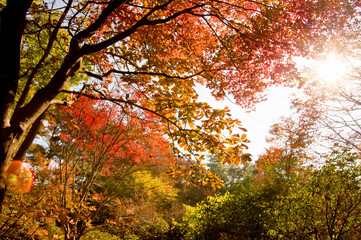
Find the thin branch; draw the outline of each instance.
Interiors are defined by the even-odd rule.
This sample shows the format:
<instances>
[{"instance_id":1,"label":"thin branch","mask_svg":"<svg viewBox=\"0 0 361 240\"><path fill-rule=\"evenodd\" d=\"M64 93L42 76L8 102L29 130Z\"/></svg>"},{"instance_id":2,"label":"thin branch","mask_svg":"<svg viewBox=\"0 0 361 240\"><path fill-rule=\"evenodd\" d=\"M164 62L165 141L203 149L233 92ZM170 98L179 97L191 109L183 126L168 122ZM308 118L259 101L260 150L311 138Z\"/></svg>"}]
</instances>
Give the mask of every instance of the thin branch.
<instances>
[{"instance_id":1,"label":"thin branch","mask_svg":"<svg viewBox=\"0 0 361 240\"><path fill-rule=\"evenodd\" d=\"M80 12L84 11L88 6L88 5L93 4L101 5L106 4L110 4L110 2L99 2L91 1L87 1L84 5L83 7L82 7L74 14L73 15L69 21L68 28L67 26L68 31L71 36L74 36L71 32L70 28L69 28L72 22Z\"/></svg>"},{"instance_id":2,"label":"thin branch","mask_svg":"<svg viewBox=\"0 0 361 240\"><path fill-rule=\"evenodd\" d=\"M205 70L200 71L194 74L186 76L179 76L169 75L165 73L147 72L128 71L124 71L113 69L110 70L102 75L97 74L89 71L81 71L81 73L84 73L91 77L101 80L103 80L103 78L108 76L113 73L121 74L126 75L142 75L157 76L161 76L166 78L175 79L187 79L192 78L196 76L201 75Z\"/></svg>"},{"instance_id":3,"label":"thin branch","mask_svg":"<svg viewBox=\"0 0 361 240\"><path fill-rule=\"evenodd\" d=\"M95 96L87 93L83 93L82 95L89 98L99 100L106 100L114 103L118 105L120 104L118 103L124 103L132 106L137 108L151 113L165 120L170 123L176 127L180 130L184 130L176 124L177 123L173 121L159 113L155 111L137 104L133 101L127 100L125 100L121 98L112 98L105 96L102 92L92 89L95 91L102 96ZM70 94L78 94L80 93L76 91L62 90L61 92L67 93Z\"/></svg>"},{"instance_id":4,"label":"thin branch","mask_svg":"<svg viewBox=\"0 0 361 240\"><path fill-rule=\"evenodd\" d=\"M47 46L44 50L44 54L35 67L31 72L28 78L24 89L15 108L14 112L16 112L22 107L25 102L36 74L40 71L41 67L45 64L45 61L48 57L55 41L61 25L64 21L67 14L70 9L73 0L70 0L64 11L60 17L54 29L51 33Z\"/></svg>"}]
</instances>

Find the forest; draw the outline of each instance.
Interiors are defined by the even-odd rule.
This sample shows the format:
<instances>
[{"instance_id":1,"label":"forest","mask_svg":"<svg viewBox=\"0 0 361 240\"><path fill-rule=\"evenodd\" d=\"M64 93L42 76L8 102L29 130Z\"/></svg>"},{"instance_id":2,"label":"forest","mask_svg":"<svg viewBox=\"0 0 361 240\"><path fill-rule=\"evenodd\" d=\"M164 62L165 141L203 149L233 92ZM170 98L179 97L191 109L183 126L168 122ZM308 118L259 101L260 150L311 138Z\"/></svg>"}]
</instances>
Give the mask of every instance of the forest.
<instances>
[{"instance_id":1,"label":"forest","mask_svg":"<svg viewBox=\"0 0 361 240\"><path fill-rule=\"evenodd\" d=\"M0 239L9 240L99 240L186 240L361 239L361 0L42 0L0 0L0 89ZM249 150L251 136L241 118L232 114L229 107L215 109L197 90L199 86L207 88L214 99L238 105L251 112L267 99L267 90L277 87L293 89L290 112L274 122L269 131L266 147L259 156Z\"/></svg>"}]
</instances>

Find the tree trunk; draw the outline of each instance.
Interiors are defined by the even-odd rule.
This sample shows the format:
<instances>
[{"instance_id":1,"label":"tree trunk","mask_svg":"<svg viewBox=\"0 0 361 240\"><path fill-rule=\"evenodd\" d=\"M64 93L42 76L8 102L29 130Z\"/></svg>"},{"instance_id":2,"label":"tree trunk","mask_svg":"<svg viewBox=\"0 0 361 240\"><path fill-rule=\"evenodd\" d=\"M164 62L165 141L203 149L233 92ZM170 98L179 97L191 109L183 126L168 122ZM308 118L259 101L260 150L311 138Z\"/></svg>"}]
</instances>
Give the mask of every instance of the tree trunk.
<instances>
[{"instance_id":1,"label":"tree trunk","mask_svg":"<svg viewBox=\"0 0 361 240\"><path fill-rule=\"evenodd\" d=\"M21 126L12 127L10 123L12 111L15 102L15 95L17 90L20 65L20 55L21 41L26 22L26 14L33 0L24 0L12 1L8 0L5 8L0 13L0 53L2 65L0 63L0 210L2 205L2 201L6 190L3 175L6 168L10 161L15 148L16 148L17 138L21 135L22 131Z\"/></svg>"},{"instance_id":2,"label":"tree trunk","mask_svg":"<svg viewBox=\"0 0 361 240\"><path fill-rule=\"evenodd\" d=\"M73 39L70 44L70 49L61 66L55 73L48 84L43 88L37 91L30 101L26 105L21 107L14 113L15 101L15 95L17 90L20 67L20 61L21 39L26 23L26 14L31 4L32 0L16 1L8 1L7 5L0 14L0 54L3 61L4 65L0 65L0 133L0 207L1 207L5 192L5 183L3 177L6 168L15 155L19 156L23 156L28 149L37 132L37 127L40 123L44 114L52 102L67 83L72 75L73 76L81 66L81 61L80 44L77 39ZM20 147L19 155L16 153Z\"/></svg>"},{"instance_id":3,"label":"tree trunk","mask_svg":"<svg viewBox=\"0 0 361 240\"><path fill-rule=\"evenodd\" d=\"M45 111L32 125L30 129L26 135L18 150L16 152L14 159L20 159L18 160L24 159L25 155L33 142L39 131L42 125L42 122L45 116L45 112L46 113Z\"/></svg>"}]
</instances>

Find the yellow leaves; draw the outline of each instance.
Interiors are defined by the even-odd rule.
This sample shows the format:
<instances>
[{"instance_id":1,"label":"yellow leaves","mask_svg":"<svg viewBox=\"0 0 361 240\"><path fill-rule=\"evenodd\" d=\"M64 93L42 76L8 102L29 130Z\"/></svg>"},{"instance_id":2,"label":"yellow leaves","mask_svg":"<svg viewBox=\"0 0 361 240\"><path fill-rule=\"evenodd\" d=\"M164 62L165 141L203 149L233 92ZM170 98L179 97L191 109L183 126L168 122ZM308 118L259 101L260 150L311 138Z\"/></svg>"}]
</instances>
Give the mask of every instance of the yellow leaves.
<instances>
[{"instance_id":1,"label":"yellow leaves","mask_svg":"<svg viewBox=\"0 0 361 240\"><path fill-rule=\"evenodd\" d=\"M222 109L213 109L208 103L200 102L197 98L197 94L194 89L195 82L192 78L188 79L183 79L169 78L160 75L147 78L143 76L143 78L139 77L141 83L146 84L144 93L148 95L146 100L140 99L138 104L151 109L160 120L162 130L168 133L170 139L178 149L178 153L185 154L190 154L189 158L197 159L203 153L215 154L220 161L231 164L247 163L242 158L243 150L247 148L248 139L245 133L246 129L242 128L240 121L231 118L229 107ZM168 73L168 69L163 69L162 73L175 76L174 72ZM233 132L240 132L244 133L240 135Z\"/></svg>"},{"instance_id":2,"label":"yellow leaves","mask_svg":"<svg viewBox=\"0 0 361 240\"><path fill-rule=\"evenodd\" d=\"M220 162L237 165L241 162L247 164L246 158L242 156L244 149L248 149L247 144L249 141L246 134L238 135L240 134L231 134L228 136L224 135L223 127L228 127L228 133L232 133L232 128L228 126L233 121L229 119L220 119L212 122L211 120L205 121L202 126L197 126L197 129L185 131L179 130L172 133L173 140L177 142L179 147L186 151L192 152L196 157L198 153L207 152L216 156ZM220 114L220 112L216 112L212 115Z\"/></svg>"},{"instance_id":3,"label":"yellow leaves","mask_svg":"<svg viewBox=\"0 0 361 240\"><path fill-rule=\"evenodd\" d=\"M176 166L172 169L166 172L168 174L178 181L186 185L194 187L208 187L214 190L222 188L224 185L222 180L216 175L206 169L204 164L196 163L188 166L186 165L180 165Z\"/></svg>"},{"instance_id":4,"label":"yellow leaves","mask_svg":"<svg viewBox=\"0 0 361 240\"><path fill-rule=\"evenodd\" d=\"M178 145L180 146L179 147L184 149L186 152L188 149L188 148L187 144L182 143Z\"/></svg>"},{"instance_id":5,"label":"yellow leaves","mask_svg":"<svg viewBox=\"0 0 361 240\"><path fill-rule=\"evenodd\" d=\"M160 197L164 200L168 200L170 201L175 199L176 197L176 190L172 187L170 182L168 178L166 178L158 176L153 176L151 172L146 170L141 170L143 171L138 171L132 174L135 179L134 184L139 190L143 190L149 198L153 198L156 199Z\"/></svg>"}]
</instances>

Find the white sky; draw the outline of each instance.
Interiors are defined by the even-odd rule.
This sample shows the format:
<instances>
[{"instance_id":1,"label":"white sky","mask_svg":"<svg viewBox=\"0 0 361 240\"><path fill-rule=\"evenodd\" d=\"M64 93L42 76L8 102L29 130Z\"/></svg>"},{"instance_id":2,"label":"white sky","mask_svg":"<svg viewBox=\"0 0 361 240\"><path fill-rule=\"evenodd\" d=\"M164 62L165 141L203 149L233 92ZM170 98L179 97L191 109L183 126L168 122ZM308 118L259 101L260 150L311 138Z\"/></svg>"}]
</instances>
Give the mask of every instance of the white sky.
<instances>
[{"instance_id":1,"label":"white sky","mask_svg":"<svg viewBox=\"0 0 361 240\"><path fill-rule=\"evenodd\" d=\"M263 153L267 144L265 140L269 133L271 125L278 122L282 116L289 116L291 113L290 108L291 104L290 99L291 95L297 92L297 89L293 89L284 87L271 87L267 93L267 100L256 105L255 111L248 111L235 104L229 100L217 101L212 97L209 90L205 86L198 85L196 89L199 95L199 100L202 101L207 102L214 108L220 108L222 109L227 106L231 111L232 117L240 120L245 128L248 130L247 137L251 142L248 144L249 148L247 152L252 154L252 160L255 161L260 154ZM346 72L350 70L343 58L329 53L323 61L315 61L311 62L301 58L295 59L301 72L304 72L306 76L314 74L321 80L328 84L333 84L344 76Z\"/></svg>"},{"instance_id":2,"label":"white sky","mask_svg":"<svg viewBox=\"0 0 361 240\"><path fill-rule=\"evenodd\" d=\"M267 100L256 105L256 110L250 112L233 103L229 100L217 101L212 97L209 90L203 86L197 86L196 89L199 95L199 100L209 103L214 108L222 109L227 106L231 111L232 117L239 119L247 130L247 138L251 141L248 145L249 149L246 151L252 154L252 160L255 161L259 155L265 150L266 144L265 140L269 132L271 125L277 122L284 115L290 114L290 102L289 97L292 93L292 89L281 87L272 87L267 93Z\"/></svg>"}]
</instances>

